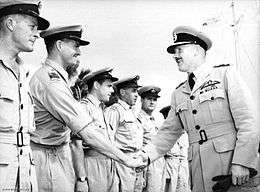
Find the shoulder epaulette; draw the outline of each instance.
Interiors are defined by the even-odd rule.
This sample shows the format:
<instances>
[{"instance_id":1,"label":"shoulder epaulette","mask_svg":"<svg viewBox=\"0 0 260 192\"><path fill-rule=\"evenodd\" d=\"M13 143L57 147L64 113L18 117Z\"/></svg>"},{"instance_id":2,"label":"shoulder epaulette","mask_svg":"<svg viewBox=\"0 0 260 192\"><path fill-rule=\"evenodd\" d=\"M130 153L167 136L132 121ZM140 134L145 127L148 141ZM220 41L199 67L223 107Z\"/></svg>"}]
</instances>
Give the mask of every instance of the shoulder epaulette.
<instances>
[{"instance_id":1,"label":"shoulder epaulette","mask_svg":"<svg viewBox=\"0 0 260 192\"><path fill-rule=\"evenodd\" d=\"M212 67L216 68L221 67L226 67L231 65L229 64L223 64L214 66Z\"/></svg>"},{"instance_id":2,"label":"shoulder epaulette","mask_svg":"<svg viewBox=\"0 0 260 192\"><path fill-rule=\"evenodd\" d=\"M185 81L181 83L175 88L177 89L185 83L187 81Z\"/></svg>"},{"instance_id":3,"label":"shoulder epaulette","mask_svg":"<svg viewBox=\"0 0 260 192\"><path fill-rule=\"evenodd\" d=\"M55 72L52 71L48 73L49 76L51 80L55 80L53 79L57 80L55 79L60 79L60 76Z\"/></svg>"},{"instance_id":4,"label":"shoulder epaulette","mask_svg":"<svg viewBox=\"0 0 260 192\"><path fill-rule=\"evenodd\" d=\"M88 104L89 102L89 100L88 100L84 98L79 102L82 103Z\"/></svg>"}]
</instances>

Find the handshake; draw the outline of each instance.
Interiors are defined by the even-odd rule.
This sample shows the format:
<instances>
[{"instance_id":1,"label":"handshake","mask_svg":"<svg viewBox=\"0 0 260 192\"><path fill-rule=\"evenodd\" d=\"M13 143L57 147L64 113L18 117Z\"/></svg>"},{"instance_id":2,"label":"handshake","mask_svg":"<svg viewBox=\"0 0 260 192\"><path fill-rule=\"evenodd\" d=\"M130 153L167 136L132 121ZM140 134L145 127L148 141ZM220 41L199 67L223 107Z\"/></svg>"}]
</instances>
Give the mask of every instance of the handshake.
<instances>
[{"instance_id":1,"label":"handshake","mask_svg":"<svg viewBox=\"0 0 260 192\"><path fill-rule=\"evenodd\" d=\"M141 151L133 155L129 156L129 158L123 163L127 166L133 168L135 168L136 172L141 172L146 167L150 164L150 159L146 153L145 151Z\"/></svg>"}]
</instances>

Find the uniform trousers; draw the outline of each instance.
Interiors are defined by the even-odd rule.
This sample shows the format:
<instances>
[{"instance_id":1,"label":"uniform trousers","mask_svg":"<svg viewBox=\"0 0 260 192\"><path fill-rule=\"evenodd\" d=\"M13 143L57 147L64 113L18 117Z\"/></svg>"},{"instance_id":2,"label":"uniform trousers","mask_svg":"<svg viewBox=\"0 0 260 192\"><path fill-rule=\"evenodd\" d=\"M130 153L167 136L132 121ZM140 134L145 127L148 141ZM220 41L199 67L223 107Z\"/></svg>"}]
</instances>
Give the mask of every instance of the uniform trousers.
<instances>
[{"instance_id":1,"label":"uniform trousers","mask_svg":"<svg viewBox=\"0 0 260 192\"><path fill-rule=\"evenodd\" d=\"M17 145L11 144L0 143L0 192L37 192L38 190L35 169L32 158L31 150L29 146L17 147Z\"/></svg>"},{"instance_id":2,"label":"uniform trousers","mask_svg":"<svg viewBox=\"0 0 260 192\"><path fill-rule=\"evenodd\" d=\"M119 180L116 171L115 161L112 159L92 149L86 149L88 150L84 150L85 158L85 165L86 171L89 190L89 192L119 192Z\"/></svg>"},{"instance_id":3,"label":"uniform trousers","mask_svg":"<svg viewBox=\"0 0 260 192\"><path fill-rule=\"evenodd\" d=\"M142 192L143 189L145 185L144 172L145 171L142 171L137 173L135 170L135 168L130 168L121 163L117 162L116 163L116 168L119 179L119 191L122 192ZM135 152L123 151L125 154L133 157L138 155L139 151Z\"/></svg>"},{"instance_id":4,"label":"uniform trousers","mask_svg":"<svg viewBox=\"0 0 260 192\"><path fill-rule=\"evenodd\" d=\"M166 167L166 163L164 157L158 159L157 160L150 164L144 172L145 178L145 187L143 191L144 192L164 192L165 180Z\"/></svg>"},{"instance_id":5,"label":"uniform trousers","mask_svg":"<svg viewBox=\"0 0 260 192\"><path fill-rule=\"evenodd\" d=\"M184 158L186 157L174 156L166 157L168 156L165 157L166 161L166 173L167 171L166 180L166 186L164 191L167 192L190 192L189 177L189 168L187 159Z\"/></svg>"},{"instance_id":6,"label":"uniform trousers","mask_svg":"<svg viewBox=\"0 0 260 192\"><path fill-rule=\"evenodd\" d=\"M75 185L75 175L72 160L70 148L68 143L57 147L53 146L47 146L38 144L31 142L32 151L35 162L37 179L38 181L38 192L73 192Z\"/></svg>"}]
</instances>

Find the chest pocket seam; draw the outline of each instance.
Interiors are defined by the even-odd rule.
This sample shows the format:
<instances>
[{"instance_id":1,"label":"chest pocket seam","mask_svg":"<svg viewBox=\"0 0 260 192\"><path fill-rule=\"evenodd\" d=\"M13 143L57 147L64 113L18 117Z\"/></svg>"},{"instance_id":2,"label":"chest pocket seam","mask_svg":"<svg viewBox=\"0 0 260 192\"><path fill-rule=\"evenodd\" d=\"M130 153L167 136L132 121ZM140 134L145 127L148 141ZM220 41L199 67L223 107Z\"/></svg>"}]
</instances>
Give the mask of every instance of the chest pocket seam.
<instances>
[{"instance_id":1,"label":"chest pocket seam","mask_svg":"<svg viewBox=\"0 0 260 192\"><path fill-rule=\"evenodd\" d=\"M176 114L181 113L183 111L188 110L187 102L184 102L176 106Z\"/></svg>"}]
</instances>

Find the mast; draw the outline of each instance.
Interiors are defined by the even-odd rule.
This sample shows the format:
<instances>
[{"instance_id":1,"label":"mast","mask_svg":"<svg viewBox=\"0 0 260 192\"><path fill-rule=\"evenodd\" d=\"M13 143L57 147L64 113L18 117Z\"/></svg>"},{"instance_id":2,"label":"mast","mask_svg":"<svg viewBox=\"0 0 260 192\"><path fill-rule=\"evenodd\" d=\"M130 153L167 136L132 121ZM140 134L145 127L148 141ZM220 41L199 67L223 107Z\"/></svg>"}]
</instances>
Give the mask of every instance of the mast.
<instances>
[{"instance_id":1,"label":"mast","mask_svg":"<svg viewBox=\"0 0 260 192\"><path fill-rule=\"evenodd\" d=\"M238 41L239 37L238 39L238 33L237 26L239 22L239 18L237 21L236 17L235 8L234 0L232 0L231 5L232 12L233 24L232 22L231 26L233 29L234 46L235 66L238 71L240 70L240 66L239 61L240 63L240 57L238 49L238 45L239 45Z\"/></svg>"}]
</instances>

